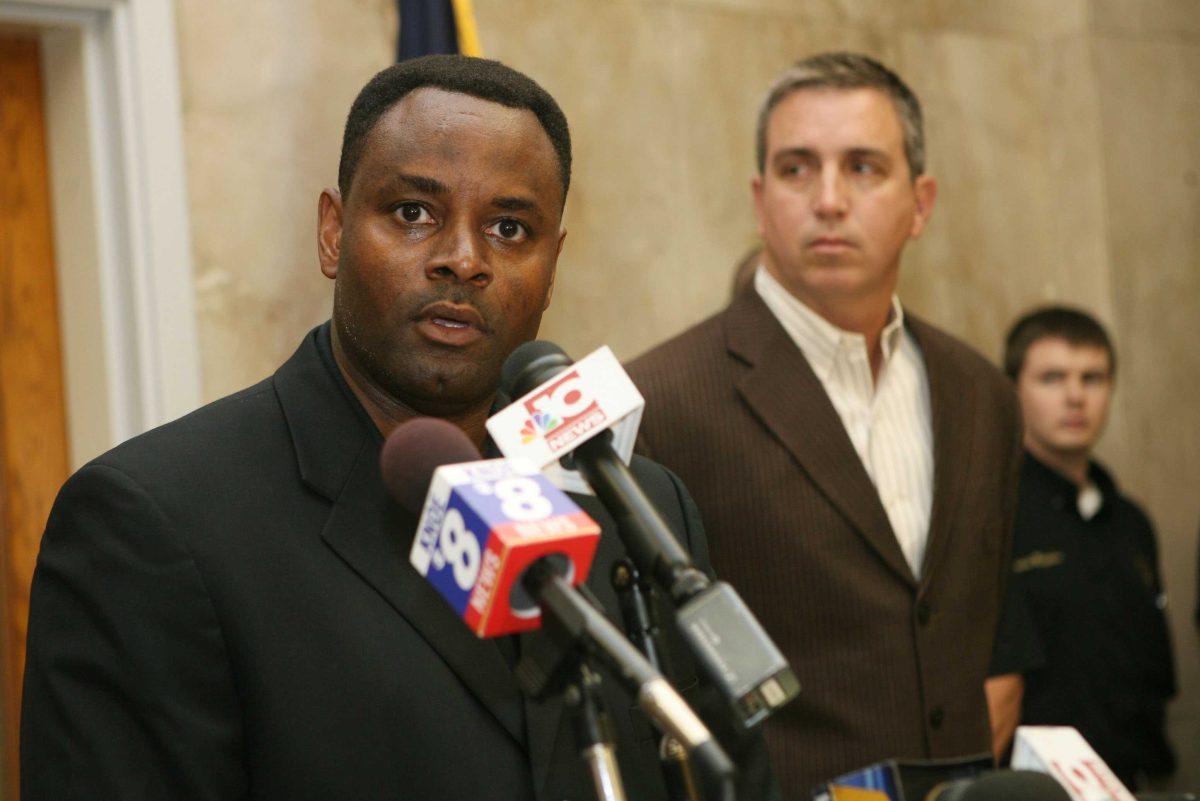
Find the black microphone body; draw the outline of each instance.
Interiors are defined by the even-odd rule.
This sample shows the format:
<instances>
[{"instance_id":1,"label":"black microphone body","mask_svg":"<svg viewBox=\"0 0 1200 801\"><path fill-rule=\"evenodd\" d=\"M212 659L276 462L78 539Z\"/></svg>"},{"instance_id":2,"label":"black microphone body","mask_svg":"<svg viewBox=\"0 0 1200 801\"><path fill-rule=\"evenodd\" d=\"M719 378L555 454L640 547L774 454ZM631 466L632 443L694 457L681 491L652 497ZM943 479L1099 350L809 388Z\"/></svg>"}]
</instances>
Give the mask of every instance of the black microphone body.
<instances>
[{"instance_id":1,"label":"black microphone body","mask_svg":"<svg viewBox=\"0 0 1200 801\"><path fill-rule=\"evenodd\" d=\"M658 511L611 446L611 433L606 431L576 446L570 455L580 472L616 521L625 546L642 572L653 577L677 602L694 594L707 585L709 579L692 566L690 557L674 537ZM509 357L502 368L501 389L512 398L520 397L572 366L574 361L555 345L544 341L535 341L519 346Z\"/></svg>"},{"instance_id":2,"label":"black microphone body","mask_svg":"<svg viewBox=\"0 0 1200 801\"><path fill-rule=\"evenodd\" d=\"M693 566L690 557L671 533L667 524L612 446L610 432L603 433L579 445L572 454L579 471L596 493L597 497L613 516L620 532L639 532L644 536L624 536L623 541L635 563L656 580L676 603L683 603L710 585L709 578Z\"/></svg>"}]
</instances>

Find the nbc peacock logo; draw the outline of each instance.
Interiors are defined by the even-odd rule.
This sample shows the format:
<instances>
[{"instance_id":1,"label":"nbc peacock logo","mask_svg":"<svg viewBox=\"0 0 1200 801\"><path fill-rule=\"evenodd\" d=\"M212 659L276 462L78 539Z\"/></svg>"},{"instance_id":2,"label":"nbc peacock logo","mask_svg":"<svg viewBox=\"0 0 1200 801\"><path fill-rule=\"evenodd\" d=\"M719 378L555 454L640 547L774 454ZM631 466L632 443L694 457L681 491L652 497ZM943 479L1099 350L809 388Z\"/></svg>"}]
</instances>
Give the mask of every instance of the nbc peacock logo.
<instances>
[{"instance_id":1,"label":"nbc peacock logo","mask_svg":"<svg viewBox=\"0 0 1200 801\"><path fill-rule=\"evenodd\" d=\"M562 420L553 414L542 412L535 412L526 421L520 432L522 444L528 444L538 437L547 434L562 425Z\"/></svg>"},{"instance_id":2,"label":"nbc peacock logo","mask_svg":"<svg viewBox=\"0 0 1200 801\"><path fill-rule=\"evenodd\" d=\"M580 377L577 369L571 369L559 375L552 383L544 386L522 402L530 416L521 432L523 443L528 444L539 437L543 438L550 451L556 453L569 449L573 444L592 435L598 429L602 429L608 417L599 406L593 394Z\"/></svg>"}]
</instances>

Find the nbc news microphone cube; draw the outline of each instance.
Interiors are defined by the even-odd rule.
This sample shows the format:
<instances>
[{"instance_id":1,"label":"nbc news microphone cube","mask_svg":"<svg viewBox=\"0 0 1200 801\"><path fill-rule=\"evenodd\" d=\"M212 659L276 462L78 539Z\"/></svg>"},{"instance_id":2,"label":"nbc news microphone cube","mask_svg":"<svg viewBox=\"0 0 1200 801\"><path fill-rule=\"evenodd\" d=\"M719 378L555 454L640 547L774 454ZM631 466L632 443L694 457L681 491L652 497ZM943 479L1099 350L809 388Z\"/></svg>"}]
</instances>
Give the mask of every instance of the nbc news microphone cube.
<instances>
[{"instance_id":1,"label":"nbc news microphone cube","mask_svg":"<svg viewBox=\"0 0 1200 801\"><path fill-rule=\"evenodd\" d=\"M547 556L572 585L586 580L600 535L600 527L531 464L517 460L495 459L439 467L434 474L410 554L410 563L435 588L478 637L486 638L539 628L541 612L520 582L526 567Z\"/></svg>"},{"instance_id":2,"label":"nbc news microphone cube","mask_svg":"<svg viewBox=\"0 0 1200 801\"><path fill-rule=\"evenodd\" d=\"M528 460L541 469L569 453L585 441L607 430L613 430L614 447L620 451L624 445L625 461L631 452L645 400L608 347L601 347L487 419L486 427L495 444L506 457Z\"/></svg>"}]
</instances>

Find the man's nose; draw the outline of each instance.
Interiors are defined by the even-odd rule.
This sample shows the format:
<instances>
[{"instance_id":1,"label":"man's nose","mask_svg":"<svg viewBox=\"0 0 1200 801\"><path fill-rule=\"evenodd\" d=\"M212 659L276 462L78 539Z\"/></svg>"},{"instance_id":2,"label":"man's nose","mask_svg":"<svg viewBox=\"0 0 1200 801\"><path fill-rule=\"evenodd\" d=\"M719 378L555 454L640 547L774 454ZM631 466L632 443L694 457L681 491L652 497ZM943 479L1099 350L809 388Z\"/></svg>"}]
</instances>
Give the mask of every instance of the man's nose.
<instances>
[{"instance_id":1,"label":"man's nose","mask_svg":"<svg viewBox=\"0 0 1200 801\"><path fill-rule=\"evenodd\" d=\"M832 165L822 170L814 201L814 211L820 218L837 218L845 215L848 208L848 202L844 177L836 166Z\"/></svg>"},{"instance_id":2,"label":"man's nose","mask_svg":"<svg viewBox=\"0 0 1200 801\"><path fill-rule=\"evenodd\" d=\"M491 283L493 276L492 270L488 262L482 232L475 231L469 222L465 221L447 228L441 238L441 247L430 260L426 268L426 275L431 280L446 280L461 283L471 283L481 288Z\"/></svg>"}]
</instances>

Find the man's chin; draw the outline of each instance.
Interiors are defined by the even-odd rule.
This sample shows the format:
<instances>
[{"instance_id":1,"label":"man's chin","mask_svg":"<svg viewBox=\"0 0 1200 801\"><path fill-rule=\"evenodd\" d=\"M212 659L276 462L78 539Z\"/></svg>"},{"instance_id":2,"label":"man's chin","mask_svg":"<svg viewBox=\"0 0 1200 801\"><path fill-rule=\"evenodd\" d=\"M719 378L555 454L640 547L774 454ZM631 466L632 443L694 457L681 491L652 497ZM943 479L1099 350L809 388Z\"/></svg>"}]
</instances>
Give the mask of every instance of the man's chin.
<instances>
[{"instance_id":1,"label":"man's chin","mask_svg":"<svg viewBox=\"0 0 1200 801\"><path fill-rule=\"evenodd\" d=\"M425 369L392 383L397 399L420 414L435 416L451 416L492 402L498 386L499 370L489 370L477 363L454 364L452 359L429 364Z\"/></svg>"},{"instance_id":2,"label":"man's chin","mask_svg":"<svg viewBox=\"0 0 1200 801\"><path fill-rule=\"evenodd\" d=\"M1072 436L1070 437L1058 437L1051 445L1052 451L1065 458L1077 458L1089 456L1095 444L1096 436Z\"/></svg>"}]
</instances>

